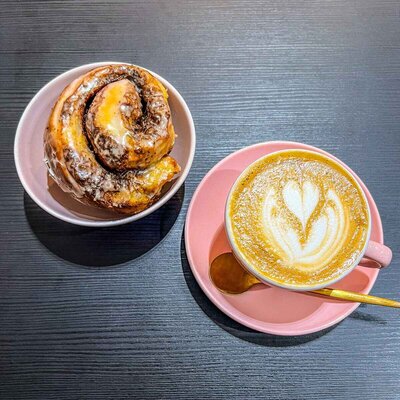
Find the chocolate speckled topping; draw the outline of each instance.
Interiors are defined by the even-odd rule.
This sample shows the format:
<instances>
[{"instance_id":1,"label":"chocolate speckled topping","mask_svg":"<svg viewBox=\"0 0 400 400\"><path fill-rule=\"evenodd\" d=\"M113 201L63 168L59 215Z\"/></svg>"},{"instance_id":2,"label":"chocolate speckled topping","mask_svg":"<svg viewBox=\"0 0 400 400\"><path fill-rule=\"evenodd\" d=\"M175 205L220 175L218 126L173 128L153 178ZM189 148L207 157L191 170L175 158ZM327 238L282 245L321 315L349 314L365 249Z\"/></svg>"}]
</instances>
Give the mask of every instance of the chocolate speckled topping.
<instances>
[{"instance_id":1,"label":"chocolate speckled topping","mask_svg":"<svg viewBox=\"0 0 400 400\"><path fill-rule=\"evenodd\" d=\"M45 134L45 159L50 174L63 190L70 193L80 201L129 213L139 212L151 205L158 197L164 184L171 180L180 169L175 160L167 155L173 146L175 138L166 91L159 81L146 71L132 65L110 65L95 69L79 78L66 87L54 106Z\"/></svg>"}]
</instances>

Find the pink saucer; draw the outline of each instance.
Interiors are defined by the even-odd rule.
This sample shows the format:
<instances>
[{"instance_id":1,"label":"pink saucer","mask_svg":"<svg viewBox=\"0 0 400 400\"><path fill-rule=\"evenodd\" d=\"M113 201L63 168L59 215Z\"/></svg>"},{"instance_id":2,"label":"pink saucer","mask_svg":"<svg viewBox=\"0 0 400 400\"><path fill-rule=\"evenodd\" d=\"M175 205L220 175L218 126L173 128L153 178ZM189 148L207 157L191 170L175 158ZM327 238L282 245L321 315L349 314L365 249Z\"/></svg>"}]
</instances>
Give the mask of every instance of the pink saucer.
<instances>
[{"instance_id":1,"label":"pink saucer","mask_svg":"<svg viewBox=\"0 0 400 400\"><path fill-rule=\"evenodd\" d=\"M231 295L223 294L214 287L209 277L209 266L211 261L220 254L230 250L224 227L224 210L226 198L232 185L244 168L257 159L269 153L286 149L306 149L316 151L338 160L328 153L314 147L294 142L277 141L258 144L240 150L225 158L212 168L199 185L193 197L188 210L185 229L185 242L188 259L195 278L206 295L219 309L236 321L255 330L276 335L292 336L313 333L329 327L341 321L357 308L359 304L328 299L316 295L293 292L278 288L259 285L240 295ZM332 287L364 293L369 293L380 270L358 266L348 275ZM377 207L370 193L363 183L351 169L341 163L355 175L365 192L370 206L372 221L371 239L383 244L383 234L381 221Z\"/></svg>"}]
</instances>

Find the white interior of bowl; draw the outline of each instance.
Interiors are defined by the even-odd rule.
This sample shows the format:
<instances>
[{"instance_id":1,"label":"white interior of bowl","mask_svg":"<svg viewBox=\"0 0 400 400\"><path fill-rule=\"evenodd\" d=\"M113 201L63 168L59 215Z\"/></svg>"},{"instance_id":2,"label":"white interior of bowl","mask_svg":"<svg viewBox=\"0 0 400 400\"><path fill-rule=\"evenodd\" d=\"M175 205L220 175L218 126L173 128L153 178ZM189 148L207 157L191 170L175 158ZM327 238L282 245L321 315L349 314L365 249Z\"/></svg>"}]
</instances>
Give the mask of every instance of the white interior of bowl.
<instances>
[{"instance_id":1,"label":"white interior of bowl","mask_svg":"<svg viewBox=\"0 0 400 400\"><path fill-rule=\"evenodd\" d=\"M83 205L68 194L63 192L47 174L47 169L44 163L43 135L51 109L63 89L74 79L96 67L117 62L100 62L81 66L68 71L60 75L51 81L38 92L25 109L18 126L15 141L14 154L18 175L25 189L30 196L39 206L52 215L67 222L88 226L112 226L126 223L140 219L154 211L167 202L177 191L184 181L190 169L193 160L195 147L195 129L191 114L183 98L169 82L151 71L150 72L160 80L168 90L173 123L178 136L171 154L178 162L182 169L179 175L156 203L144 211L135 215L127 216L92 206Z\"/></svg>"}]
</instances>

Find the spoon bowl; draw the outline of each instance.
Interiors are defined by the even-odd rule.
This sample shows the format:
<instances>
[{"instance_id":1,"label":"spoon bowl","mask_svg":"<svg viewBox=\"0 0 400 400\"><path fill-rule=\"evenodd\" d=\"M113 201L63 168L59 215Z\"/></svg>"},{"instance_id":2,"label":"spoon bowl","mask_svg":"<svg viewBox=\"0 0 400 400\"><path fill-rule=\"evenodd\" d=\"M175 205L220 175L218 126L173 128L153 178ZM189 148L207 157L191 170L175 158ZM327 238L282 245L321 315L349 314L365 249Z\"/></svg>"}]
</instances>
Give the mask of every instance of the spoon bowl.
<instances>
[{"instance_id":1,"label":"spoon bowl","mask_svg":"<svg viewBox=\"0 0 400 400\"><path fill-rule=\"evenodd\" d=\"M261 284L262 282L252 275L247 272L238 262L232 253L224 253L215 258L212 262L210 268L210 278L216 287L223 292L231 294L240 294L247 291L253 286L257 284Z\"/></svg>"}]
</instances>

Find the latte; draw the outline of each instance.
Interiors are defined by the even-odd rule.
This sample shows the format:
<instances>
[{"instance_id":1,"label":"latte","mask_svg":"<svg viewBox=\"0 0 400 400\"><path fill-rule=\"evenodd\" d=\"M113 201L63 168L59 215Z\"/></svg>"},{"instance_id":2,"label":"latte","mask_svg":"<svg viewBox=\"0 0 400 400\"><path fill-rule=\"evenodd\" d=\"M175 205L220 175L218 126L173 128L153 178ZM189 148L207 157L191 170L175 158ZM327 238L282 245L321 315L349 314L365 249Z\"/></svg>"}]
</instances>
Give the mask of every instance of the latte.
<instances>
[{"instance_id":1,"label":"latte","mask_svg":"<svg viewBox=\"0 0 400 400\"><path fill-rule=\"evenodd\" d=\"M233 187L228 200L226 213L228 234L233 246L241 259L269 281L286 287L300 288L325 285L336 279L352 268L360 258L365 248L369 233L369 209L364 195L353 177L348 171L332 160L317 153L301 150L290 150L271 154L255 162L241 175Z\"/></svg>"}]
</instances>

